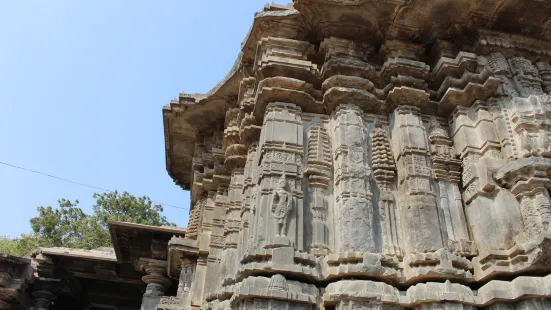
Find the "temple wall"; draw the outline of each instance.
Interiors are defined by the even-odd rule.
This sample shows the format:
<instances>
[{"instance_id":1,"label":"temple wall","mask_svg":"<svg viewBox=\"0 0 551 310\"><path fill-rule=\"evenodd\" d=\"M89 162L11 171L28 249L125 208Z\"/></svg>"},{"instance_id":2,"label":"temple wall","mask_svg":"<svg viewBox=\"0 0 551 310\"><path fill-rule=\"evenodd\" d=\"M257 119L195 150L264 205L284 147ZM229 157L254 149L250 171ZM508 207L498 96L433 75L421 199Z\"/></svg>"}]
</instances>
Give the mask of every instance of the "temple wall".
<instances>
[{"instance_id":1,"label":"temple wall","mask_svg":"<svg viewBox=\"0 0 551 310\"><path fill-rule=\"evenodd\" d=\"M436 309L548 309L548 274L551 270L551 217L549 193L551 170L551 110L549 57L504 47L488 49L472 44L463 49L445 41L430 47L403 41L388 41L375 48L364 43L333 37L325 38L315 46L309 42L268 36L259 39L255 59L241 83L235 107L227 111L224 135L225 170L215 189L204 181L209 170L216 170L216 147L194 156L209 160L195 170L204 179L196 183L199 196L190 221L193 231L209 248L204 276L198 270L195 282L204 280L203 289L196 288L194 303L206 309ZM217 191L214 207L205 207L212 205L212 191ZM494 43L502 34L495 34Z\"/></svg>"}]
</instances>

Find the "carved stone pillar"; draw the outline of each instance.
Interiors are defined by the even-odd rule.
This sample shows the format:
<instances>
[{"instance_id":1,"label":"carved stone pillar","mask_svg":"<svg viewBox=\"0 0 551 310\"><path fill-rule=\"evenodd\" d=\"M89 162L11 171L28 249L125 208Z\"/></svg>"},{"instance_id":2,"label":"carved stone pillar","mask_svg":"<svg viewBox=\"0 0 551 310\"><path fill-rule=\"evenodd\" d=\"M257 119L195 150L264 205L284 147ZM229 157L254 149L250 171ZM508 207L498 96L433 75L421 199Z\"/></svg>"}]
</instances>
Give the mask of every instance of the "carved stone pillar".
<instances>
[{"instance_id":1,"label":"carved stone pillar","mask_svg":"<svg viewBox=\"0 0 551 310\"><path fill-rule=\"evenodd\" d=\"M60 280L51 278L41 278L36 281L35 285L35 289L31 294L35 300L35 304L32 310L48 310L50 307L52 302L55 301L56 297L55 293L57 292L59 288Z\"/></svg>"},{"instance_id":2,"label":"carved stone pillar","mask_svg":"<svg viewBox=\"0 0 551 310\"><path fill-rule=\"evenodd\" d=\"M240 109L236 108L227 110L223 143L223 147L225 150L225 160L224 164L226 169L231 174L226 209L224 228L224 249L222 253L221 262L220 280L223 286L234 283L239 260L237 246L239 242L239 234L241 223L241 213L243 198L244 174L244 168L247 158L247 150L246 146L240 143L239 128L239 121Z\"/></svg>"},{"instance_id":3,"label":"carved stone pillar","mask_svg":"<svg viewBox=\"0 0 551 310\"><path fill-rule=\"evenodd\" d=\"M243 169L239 168L234 168L231 177L230 185L228 191L228 203L226 207L226 215L224 231L225 238L224 243L224 248L221 259L221 277L222 285L225 285L233 283L238 264L238 257L237 246L239 239L240 218L243 190L243 184L244 178Z\"/></svg>"},{"instance_id":4,"label":"carved stone pillar","mask_svg":"<svg viewBox=\"0 0 551 310\"><path fill-rule=\"evenodd\" d=\"M337 228L339 252L353 251L372 252L376 251L376 240L374 222L374 213L372 200L372 193L369 181L371 170L368 164L367 153L367 135L365 126L361 115L361 111L357 106L349 104L342 104L336 110L333 117L334 141L333 145L335 166L334 173L334 192L336 204L336 211L338 215Z\"/></svg>"},{"instance_id":5,"label":"carved stone pillar","mask_svg":"<svg viewBox=\"0 0 551 310\"><path fill-rule=\"evenodd\" d=\"M477 245L479 252L483 253L491 249L509 249L513 244L511 236L519 229L518 204L513 196L509 192L498 189L492 177L492 172L502 166L505 162L500 153L500 139L496 133L491 115L483 102L477 102L471 108L457 107L450 119L450 125L455 148L461 159L463 167L462 176L463 198L466 205L466 212L472 231L473 238Z\"/></svg>"},{"instance_id":6,"label":"carved stone pillar","mask_svg":"<svg viewBox=\"0 0 551 310\"><path fill-rule=\"evenodd\" d=\"M260 184L256 191L259 197L254 216L253 248L259 248L294 247L298 249L304 249L304 213L302 199L302 189L300 179L302 172L301 166L303 151L302 121L300 115L301 110L295 104L279 103L269 103L266 110L260 141L261 162L260 167Z\"/></svg>"},{"instance_id":7,"label":"carved stone pillar","mask_svg":"<svg viewBox=\"0 0 551 310\"><path fill-rule=\"evenodd\" d=\"M434 118L430 120L429 131L429 137L431 152L431 157L434 176L438 185L438 192L440 199L438 206L442 224L443 235L447 240L447 246L450 251L459 255L472 256L476 255L475 246L470 240L466 219L459 189L459 184L461 172L461 161L456 158L456 153L448 134L447 130L441 127L439 121Z\"/></svg>"},{"instance_id":8,"label":"carved stone pillar","mask_svg":"<svg viewBox=\"0 0 551 310\"><path fill-rule=\"evenodd\" d=\"M387 130L377 123L371 133L372 156L373 174L379 190L379 213L381 218L380 223L380 228L382 239L382 253L384 254L402 257L403 253L400 244L400 230L399 219L396 213L396 200L394 195L395 189L394 180L395 182L396 167L391 148Z\"/></svg>"},{"instance_id":9,"label":"carved stone pillar","mask_svg":"<svg viewBox=\"0 0 551 310\"><path fill-rule=\"evenodd\" d=\"M488 107L491 114L496 132L499 137L501 148L505 158L509 161L516 159L516 146L514 141L512 138L512 129L510 125L509 115L509 111L507 107L507 102L514 96L518 96L519 95L512 80L512 76L509 64L504 55L500 53L493 53L486 56L487 64L490 69L501 82L501 83L494 97L488 100Z\"/></svg>"},{"instance_id":10,"label":"carved stone pillar","mask_svg":"<svg viewBox=\"0 0 551 310\"><path fill-rule=\"evenodd\" d=\"M203 304L207 289L206 286L216 286L216 283L211 282L208 276L218 270L208 265L213 263L208 259L206 255L200 255L197 260L195 271L194 281L192 283L190 292L192 296L191 297L191 305L197 307L201 306ZM216 257L215 255L212 256Z\"/></svg>"},{"instance_id":11,"label":"carved stone pillar","mask_svg":"<svg viewBox=\"0 0 551 310\"><path fill-rule=\"evenodd\" d=\"M201 246L200 251L204 259L198 259L197 270L198 277L206 277L204 282L200 282L204 286L194 291L194 301L215 294L218 289L220 289L222 281L221 274L222 267L221 263L223 250L225 245L225 234L226 211L228 200L228 195L226 187L219 187L217 192L212 191L208 193L208 197L206 207L211 210L209 214L206 218L210 224L210 231L204 232L201 238ZM206 266L200 265L200 261L206 264Z\"/></svg>"},{"instance_id":12,"label":"carved stone pillar","mask_svg":"<svg viewBox=\"0 0 551 310\"><path fill-rule=\"evenodd\" d=\"M508 270L511 263L509 255L515 245L514 237L522 230L522 222L519 203L511 192L498 186L493 177L494 172L506 163L501 151L500 137L496 132L492 115L484 102L477 102L469 108L463 107L457 107L450 118L450 127L456 151L460 156L463 166L462 177L463 197L466 207L466 212L473 239L476 243L479 255L472 260L474 269L475 278L479 280L493 273L496 269L503 270Z\"/></svg>"},{"instance_id":13,"label":"carved stone pillar","mask_svg":"<svg viewBox=\"0 0 551 310\"><path fill-rule=\"evenodd\" d=\"M166 276L167 268L167 262L165 261L151 259L145 258L141 258L138 263L142 271L146 273L141 279L147 284L145 292L143 296L141 310L153 310L160 302L161 298L164 294L165 291L171 283L171 280Z\"/></svg>"},{"instance_id":14,"label":"carved stone pillar","mask_svg":"<svg viewBox=\"0 0 551 310\"><path fill-rule=\"evenodd\" d=\"M404 272L408 280L418 279L430 277L441 278L448 278L452 277L472 282L471 264L469 260L451 252L444 244L446 234L444 217L440 219L437 201L438 193L433 177L433 171L430 167L429 146L427 132L418 107L401 105L397 107L393 114L392 125L393 150L398 168L398 196L400 197L399 210L401 220L403 241L406 252L404 260ZM459 217L455 212L457 207L452 204L452 212L446 212L451 226L453 221L452 216ZM447 190L443 190L443 194L440 198L449 206Z\"/></svg>"},{"instance_id":15,"label":"carved stone pillar","mask_svg":"<svg viewBox=\"0 0 551 310\"><path fill-rule=\"evenodd\" d=\"M255 84L256 80L253 76L244 79L240 82L238 101L240 107L240 111L238 115L239 128L239 142L246 146L245 164L244 162L242 201L239 217L240 218L238 242L237 247L237 261L238 267L243 256L249 247L249 240L251 236L249 232L253 223L251 210L256 203L255 201L256 193L256 188L258 181L258 171L259 161L257 156L258 144L258 140L261 130L260 121L254 117L255 97Z\"/></svg>"},{"instance_id":16,"label":"carved stone pillar","mask_svg":"<svg viewBox=\"0 0 551 310\"><path fill-rule=\"evenodd\" d=\"M241 259L247 250L252 244L250 231L253 229L252 226L254 222L254 206L256 206L256 188L258 181L258 171L257 167L259 166L258 162L259 160L257 155L258 143L253 143L249 148L246 164L244 170L244 188L243 192L244 198L241 211L241 223L239 235L238 252L238 258Z\"/></svg>"},{"instance_id":17,"label":"carved stone pillar","mask_svg":"<svg viewBox=\"0 0 551 310\"><path fill-rule=\"evenodd\" d=\"M329 213L329 205L327 199L327 191L332 175L332 162L330 138L321 121L309 127L308 134L308 148L307 167L305 173L308 177L309 183L309 200L312 219L311 234L312 236L310 248L315 255L320 255L327 254L331 252L329 236L329 226L327 222Z\"/></svg>"},{"instance_id":18,"label":"carved stone pillar","mask_svg":"<svg viewBox=\"0 0 551 310\"><path fill-rule=\"evenodd\" d=\"M400 106L394 111L392 137L394 155L398 166L398 194L404 198L400 210L403 230L404 246L408 253L418 253L435 251L443 247L443 241L440 232L440 227L434 190L431 186L432 174L429 164L427 138L426 130L421 120L418 108L411 106Z\"/></svg>"}]
</instances>

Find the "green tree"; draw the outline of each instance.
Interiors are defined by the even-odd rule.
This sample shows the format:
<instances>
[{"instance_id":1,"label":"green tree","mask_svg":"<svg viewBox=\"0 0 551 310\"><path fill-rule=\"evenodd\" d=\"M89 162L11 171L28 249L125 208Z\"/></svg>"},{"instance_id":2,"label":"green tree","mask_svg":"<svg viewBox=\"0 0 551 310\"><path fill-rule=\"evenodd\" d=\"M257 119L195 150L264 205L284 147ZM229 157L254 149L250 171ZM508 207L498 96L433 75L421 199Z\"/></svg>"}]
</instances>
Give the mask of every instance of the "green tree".
<instances>
[{"instance_id":1,"label":"green tree","mask_svg":"<svg viewBox=\"0 0 551 310\"><path fill-rule=\"evenodd\" d=\"M8 254L20 256L19 243L17 239L15 238L11 238L8 236L0 236L0 253L8 253Z\"/></svg>"},{"instance_id":2,"label":"green tree","mask_svg":"<svg viewBox=\"0 0 551 310\"><path fill-rule=\"evenodd\" d=\"M87 227L89 223L89 216L82 211L78 206L79 201L77 199L74 203L69 200L63 199L58 200L59 208L45 207L42 206L37 208L39 215L30 220L32 229L36 235L44 241L40 246L69 247L82 247L86 244L83 244L85 235L88 231Z\"/></svg>"},{"instance_id":3,"label":"green tree","mask_svg":"<svg viewBox=\"0 0 551 310\"><path fill-rule=\"evenodd\" d=\"M78 206L78 200L74 202L64 199L59 200L59 208L43 207L37 207L39 215L30 220L33 231L37 237L39 247L64 247L89 249L108 246L112 246L108 229L108 221L120 221L159 226L175 226L175 224L167 221L166 217L162 216L163 207L158 204L153 204L149 197L136 197L126 192L121 194L117 191L105 193L95 193L93 197L97 200L93 208L93 214L89 215L85 213Z\"/></svg>"},{"instance_id":4,"label":"green tree","mask_svg":"<svg viewBox=\"0 0 551 310\"><path fill-rule=\"evenodd\" d=\"M175 226L175 224L167 221L166 217L162 215L163 207L159 204L153 204L150 198L146 196L140 197L136 197L126 192L120 193L116 191L104 193L95 193L93 197L96 199L96 203L93 207L94 214L88 223L88 230L93 233L86 234L86 242L95 248L105 246L111 246L110 236L108 229L108 222L113 221L130 222L140 224L159 226Z\"/></svg>"},{"instance_id":5,"label":"green tree","mask_svg":"<svg viewBox=\"0 0 551 310\"><path fill-rule=\"evenodd\" d=\"M23 234L18 238L12 238L8 236L0 236L0 253L7 253L16 256L25 256L30 254L36 249L37 240L35 236L28 234Z\"/></svg>"}]
</instances>

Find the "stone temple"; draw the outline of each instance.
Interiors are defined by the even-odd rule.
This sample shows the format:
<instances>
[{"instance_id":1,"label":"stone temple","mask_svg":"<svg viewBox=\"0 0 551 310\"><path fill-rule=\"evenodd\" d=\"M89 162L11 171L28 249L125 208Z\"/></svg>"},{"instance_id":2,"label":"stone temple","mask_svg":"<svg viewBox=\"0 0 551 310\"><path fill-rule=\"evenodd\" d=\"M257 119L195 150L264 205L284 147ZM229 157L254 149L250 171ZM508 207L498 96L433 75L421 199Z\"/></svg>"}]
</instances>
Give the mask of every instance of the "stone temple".
<instances>
[{"instance_id":1,"label":"stone temple","mask_svg":"<svg viewBox=\"0 0 551 310\"><path fill-rule=\"evenodd\" d=\"M551 95L551 0L296 0L291 5L267 5L256 16L232 71L208 94L182 94L163 108L167 170L176 183L191 194L190 222L186 230L115 222L110 227L114 250L41 249L32 259L0 256L0 309L164 309L245 310L468 309L551 309Z\"/></svg>"}]
</instances>

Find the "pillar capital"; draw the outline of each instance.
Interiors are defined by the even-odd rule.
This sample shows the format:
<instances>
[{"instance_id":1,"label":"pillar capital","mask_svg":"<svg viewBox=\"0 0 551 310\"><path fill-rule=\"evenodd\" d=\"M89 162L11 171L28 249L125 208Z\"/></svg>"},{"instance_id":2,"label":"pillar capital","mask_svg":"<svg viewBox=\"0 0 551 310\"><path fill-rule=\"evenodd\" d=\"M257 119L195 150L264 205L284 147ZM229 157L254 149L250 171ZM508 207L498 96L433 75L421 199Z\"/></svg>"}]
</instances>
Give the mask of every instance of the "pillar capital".
<instances>
[{"instance_id":1,"label":"pillar capital","mask_svg":"<svg viewBox=\"0 0 551 310\"><path fill-rule=\"evenodd\" d=\"M31 309L36 310L47 310L50 306L53 301L57 299L55 294L59 288L60 280L53 278L47 278L39 277L35 285L35 290L31 293L35 300L35 306Z\"/></svg>"},{"instance_id":2,"label":"pillar capital","mask_svg":"<svg viewBox=\"0 0 551 310\"><path fill-rule=\"evenodd\" d=\"M146 291L145 295L149 295L162 296L164 292L172 282L166 275L167 269L167 262L165 261L146 258L140 258L138 263L140 270L147 274L142 277L142 281L146 283L147 285Z\"/></svg>"}]
</instances>

